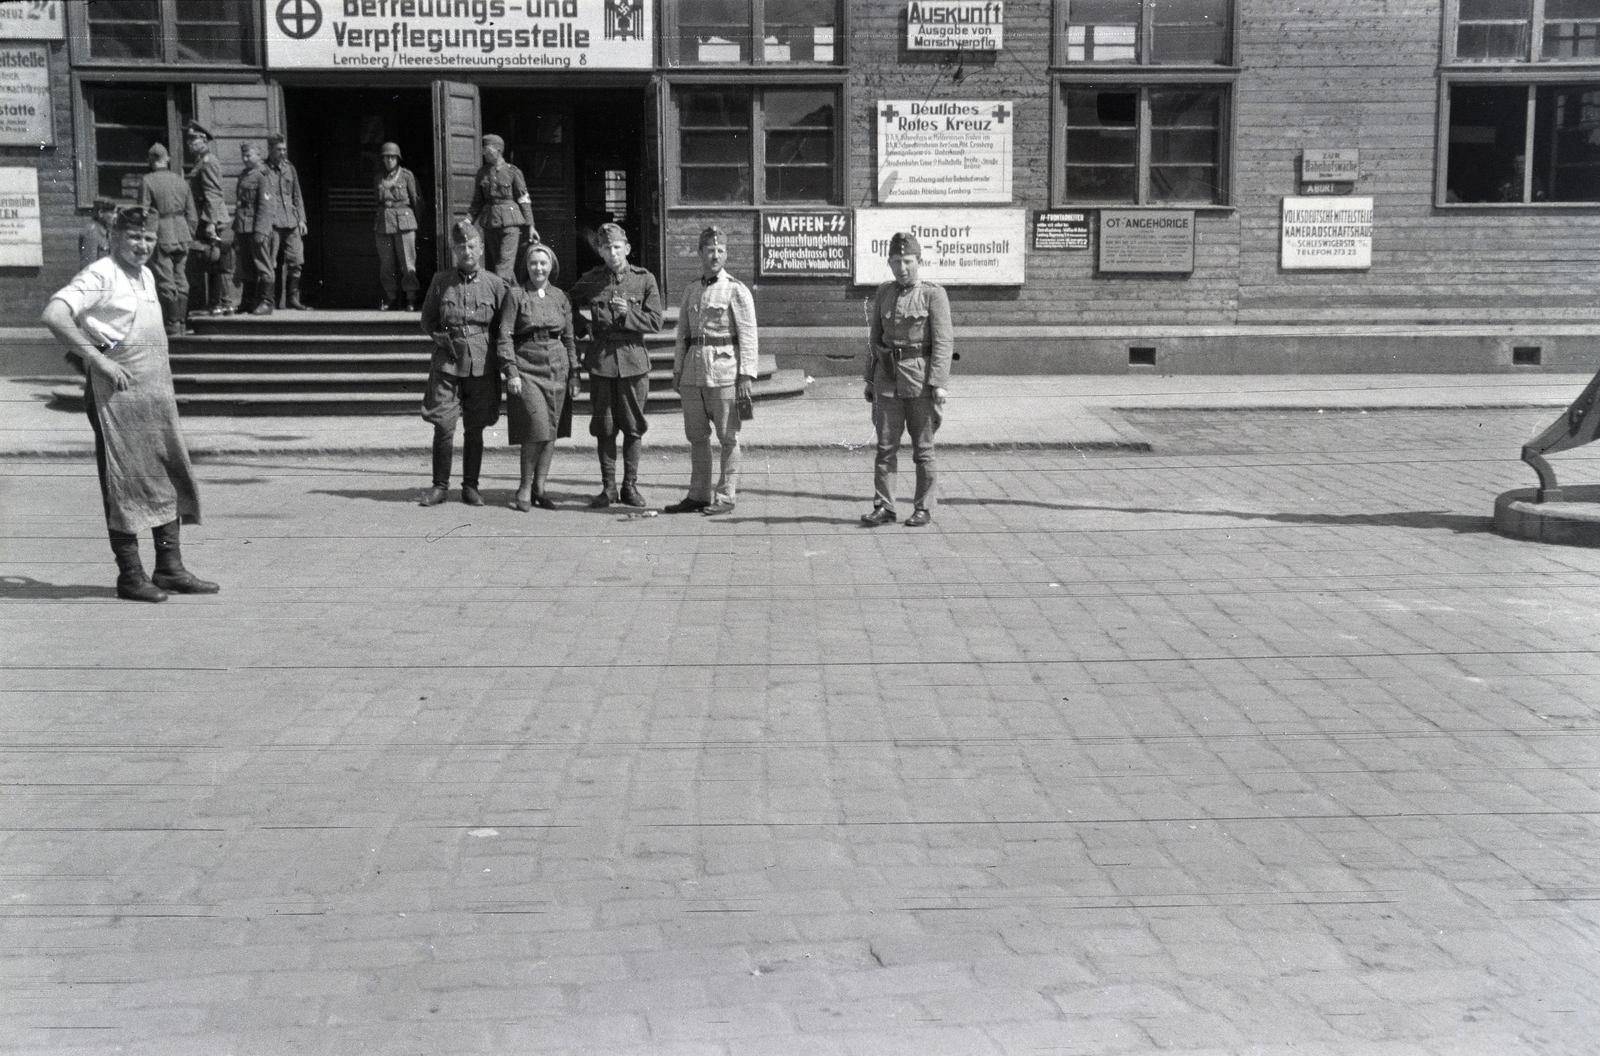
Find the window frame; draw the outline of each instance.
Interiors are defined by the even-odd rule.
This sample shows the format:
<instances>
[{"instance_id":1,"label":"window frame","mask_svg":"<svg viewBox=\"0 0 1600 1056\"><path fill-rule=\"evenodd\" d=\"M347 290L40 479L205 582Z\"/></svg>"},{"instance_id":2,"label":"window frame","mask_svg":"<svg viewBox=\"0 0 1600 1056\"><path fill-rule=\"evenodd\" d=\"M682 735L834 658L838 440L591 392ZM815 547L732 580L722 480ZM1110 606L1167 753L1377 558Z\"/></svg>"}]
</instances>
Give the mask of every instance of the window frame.
<instances>
[{"instance_id":1,"label":"window frame","mask_svg":"<svg viewBox=\"0 0 1600 1056\"><path fill-rule=\"evenodd\" d=\"M829 67L798 67L792 76L752 79L746 74L708 76L715 68L662 77L666 88L666 134L662 137L665 202L668 211L741 211L754 213L772 209L834 209L845 207L849 186L849 118L851 103L851 87L846 71L840 70L830 75L816 76ZM752 116L750 158L752 177L751 202L713 202L685 201L682 195L682 127L679 92L698 89L721 90L735 89L751 92ZM766 125L760 121L760 96L769 89L797 89L834 92L836 106L833 152L833 194L831 200L787 202L766 200Z\"/></svg>"},{"instance_id":2,"label":"window frame","mask_svg":"<svg viewBox=\"0 0 1600 1056\"><path fill-rule=\"evenodd\" d=\"M1460 0L1448 0L1442 6L1443 29L1441 54L1445 65L1479 69L1498 66L1560 68L1579 64L1600 62L1600 58L1545 58L1542 53L1547 0L1531 0L1527 56L1520 58L1495 58L1479 59L1461 58L1458 52L1460 17Z\"/></svg>"},{"instance_id":3,"label":"window frame","mask_svg":"<svg viewBox=\"0 0 1600 1056\"><path fill-rule=\"evenodd\" d=\"M190 61L177 58L177 0L158 0L160 20L158 42L161 54L153 58L93 57L91 48L87 4L66 4L70 52L74 68L159 68L218 72L262 69L263 53L257 3L236 1L240 13L242 54L240 62Z\"/></svg>"},{"instance_id":4,"label":"window frame","mask_svg":"<svg viewBox=\"0 0 1600 1056\"><path fill-rule=\"evenodd\" d=\"M1524 131L1524 147L1530 159L1536 128L1533 104L1540 87L1591 83L1600 85L1600 62L1579 67L1565 61L1559 68L1533 72L1530 64L1522 64L1503 70L1485 70L1482 63L1474 63L1467 69L1441 70L1437 108L1435 183L1433 204L1436 209L1455 211L1491 210L1495 211L1518 210L1600 211L1600 198L1589 201L1452 202L1447 200L1449 185L1449 156L1451 116L1451 89L1455 86L1485 86L1518 87L1529 89L1528 119ZM1530 164L1525 173L1524 193L1525 199L1533 177L1533 168Z\"/></svg>"},{"instance_id":5,"label":"window frame","mask_svg":"<svg viewBox=\"0 0 1600 1056\"><path fill-rule=\"evenodd\" d=\"M762 69L767 71L796 70L812 75L820 72L846 68L849 63L849 34L845 31L850 24L852 0L833 0L836 15L834 47L835 59L828 63L770 63L766 61L763 48L756 48L756 42L764 39L766 0L741 0L750 11L749 36L750 53L748 59L735 63L703 63L686 59L681 53L680 6L683 0L661 0L661 49L663 66L671 70L702 71Z\"/></svg>"},{"instance_id":6,"label":"window frame","mask_svg":"<svg viewBox=\"0 0 1600 1056\"><path fill-rule=\"evenodd\" d=\"M1135 45L1135 59L1131 62L1102 62L1086 61L1070 62L1067 57L1066 21L1070 7L1070 0L1052 0L1052 61L1055 68L1078 71L1097 71L1135 69L1143 71L1166 70L1237 70L1238 26L1238 0L1227 0L1226 63L1155 63L1151 61L1149 45L1153 38L1155 0L1141 0L1140 22Z\"/></svg>"}]
</instances>

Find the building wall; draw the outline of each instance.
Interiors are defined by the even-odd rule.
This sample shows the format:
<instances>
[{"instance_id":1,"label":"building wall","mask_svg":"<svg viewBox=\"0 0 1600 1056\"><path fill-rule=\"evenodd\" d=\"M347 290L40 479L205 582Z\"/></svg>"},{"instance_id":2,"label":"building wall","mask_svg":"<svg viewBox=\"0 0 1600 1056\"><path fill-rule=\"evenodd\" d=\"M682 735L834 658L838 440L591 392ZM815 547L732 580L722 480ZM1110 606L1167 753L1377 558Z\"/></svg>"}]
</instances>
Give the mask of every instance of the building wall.
<instances>
[{"instance_id":1,"label":"building wall","mask_svg":"<svg viewBox=\"0 0 1600 1056\"><path fill-rule=\"evenodd\" d=\"M64 285L77 272L78 234L89 215L77 211L69 62L65 42L38 42L49 50L55 145L49 147L27 146L0 146L0 167L34 167L38 174L44 267L0 267L0 326L38 327L40 313L51 294ZM41 361L53 370L61 365L58 354Z\"/></svg>"}]
</instances>

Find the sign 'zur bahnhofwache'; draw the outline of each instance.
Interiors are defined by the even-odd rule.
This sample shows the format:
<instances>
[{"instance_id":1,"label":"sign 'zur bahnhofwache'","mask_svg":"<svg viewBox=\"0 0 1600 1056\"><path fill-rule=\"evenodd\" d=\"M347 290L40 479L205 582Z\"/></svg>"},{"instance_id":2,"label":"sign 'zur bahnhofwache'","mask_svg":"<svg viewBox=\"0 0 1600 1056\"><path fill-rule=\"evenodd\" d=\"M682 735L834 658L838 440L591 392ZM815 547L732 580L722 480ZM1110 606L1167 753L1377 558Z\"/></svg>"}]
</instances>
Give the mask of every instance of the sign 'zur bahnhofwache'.
<instances>
[{"instance_id":1,"label":"sign 'zur bahnhofwache'","mask_svg":"<svg viewBox=\"0 0 1600 1056\"><path fill-rule=\"evenodd\" d=\"M942 50L999 51L1003 46L1004 5L1002 0L911 0L907 7L907 50Z\"/></svg>"},{"instance_id":2,"label":"sign 'zur bahnhofwache'","mask_svg":"<svg viewBox=\"0 0 1600 1056\"><path fill-rule=\"evenodd\" d=\"M916 233L922 250L921 277L946 285L1023 285L1025 272L1025 211L1020 209L978 208L970 209L856 209L854 283L874 285L894 278L885 258L893 235L901 230Z\"/></svg>"},{"instance_id":3,"label":"sign 'zur bahnhofwache'","mask_svg":"<svg viewBox=\"0 0 1600 1056\"><path fill-rule=\"evenodd\" d=\"M644 0L263 0L268 66L274 69L417 70L648 69L652 68L652 4Z\"/></svg>"},{"instance_id":4,"label":"sign 'zur bahnhofwache'","mask_svg":"<svg viewBox=\"0 0 1600 1056\"><path fill-rule=\"evenodd\" d=\"M940 100L934 101L896 100L878 102L878 200L880 204L943 202L1003 203L1012 201L1012 151L1013 103L1002 101Z\"/></svg>"}]
</instances>

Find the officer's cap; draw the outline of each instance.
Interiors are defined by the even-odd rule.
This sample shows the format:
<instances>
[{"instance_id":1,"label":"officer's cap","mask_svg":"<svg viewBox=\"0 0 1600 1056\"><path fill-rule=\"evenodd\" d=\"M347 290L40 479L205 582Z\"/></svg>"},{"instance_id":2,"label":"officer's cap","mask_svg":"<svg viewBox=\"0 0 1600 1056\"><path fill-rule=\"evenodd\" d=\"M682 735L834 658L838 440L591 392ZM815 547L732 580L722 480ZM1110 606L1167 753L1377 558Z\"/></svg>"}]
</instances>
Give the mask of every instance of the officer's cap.
<instances>
[{"instance_id":1,"label":"officer's cap","mask_svg":"<svg viewBox=\"0 0 1600 1056\"><path fill-rule=\"evenodd\" d=\"M487 134L482 137L482 147L493 147L503 152L505 148L505 142L501 136L494 134Z\"/></svg>"},{"instance_id":2,"label":"officer's cap","mask_svg":"<svg viewBox=\"0 0 1600 1056\"><path fill-rule=\"evenodd\" d=\"M712 244L720 244L726 247L727 237L720 227L716 225L709 225L701 231L698 240L698 248L703 249Z\"/></svg>"},{"instance_id":3,"label":"officer's cap","mask_svg":"<svg viewBox=\"0 0 1600 1056\"><path fill-rule=\"evenodd\" d=\"M907 231L894 233L891 239L888 256L914 255L920 258L922 252L920 243L914 233Z\"/></svg>"},{"instance_id":4,"label":"officer's cap","mask_svg":"<svg viewBox=\"0 0 1600 1056\"><path fill-rule=\"evenodd\" d=\"M114 231L141 230L145 229L149 223L157 219L158 215L155 210L139 206L125 206L118 209L111 226Z\"/></svg>"},{"instance_id":5,"label":"officer's cap","mask_svg":"<svg viewBox=\"0 0 1600 1056\"><path fill-rule=\"evenodd\" d=\"M212 133L204 126L197 121L191 120L184 127L184 131L189 134L195 134L201 136L209 141L213 138Z\"/></svg>"},{"instance_id":6,"label":"officer's cap","mask_svg":"<svg viewBox=\"0 0 1600 1056\"><path fill-rule=\"evenodd\" d=\"M401 151L398 145L392 142L384 142L380 149L380 156L388 156L401 157Z\"/></svg>"},{"instance_id":7,"label":"officer's cap","mask_svg":"<svg viewBox=\"0 0 1600 1056\"><path fill-rule=\"evenodd\" d=\"M598 228L596 238L597 244L603 246L612 242L628 243L628 239L624 230L618 225L614 223L605 223Z\"/></svg>"},{"instance_id":8,"label":"officer's cap","mask_svg":"<svg viewBox=\"0 0 1600 1056\"><path fill-rule=\"evenodd\" d=\"M169 159L169 153L166 147L160 143L154 143L148 148L147 157L152 161L160 160L164 162Z\"/></svg>"},{"instance_id":9,"label":"officer's cap","mask_svg":"<svg viewBox=\"0 0 1600 1056\"><path fill-rule=\"evenodd\" d=\"M455 222L450 229L450 240L452 244L465 244L476 241L481 241L482 235L477 226L469 220L462 219Z\"/></svg>"}]
</instances>

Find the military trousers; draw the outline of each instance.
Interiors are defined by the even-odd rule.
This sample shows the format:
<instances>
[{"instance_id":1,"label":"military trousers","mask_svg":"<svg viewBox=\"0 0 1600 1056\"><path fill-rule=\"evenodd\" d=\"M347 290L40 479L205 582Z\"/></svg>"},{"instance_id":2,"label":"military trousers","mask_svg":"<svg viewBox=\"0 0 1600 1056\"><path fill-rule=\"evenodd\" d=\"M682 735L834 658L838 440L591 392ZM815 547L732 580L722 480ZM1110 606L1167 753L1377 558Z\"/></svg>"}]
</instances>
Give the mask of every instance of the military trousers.
<instances>
[{"instance_id":1,"label":"military trousers","mask_svg":"<svg viewBox=\"0 0 1600 1056\"><path fill-rule=\"evenodd\" d=\"M685 385L680 392L685 431L691 454L691 478L687 498L699 502L735 502L741 455L739 436L741 421L738 414L735 385L712 387ZM713 494L711 439L714 432L720 446L721 472Z\"/></svg>"},{"instance_id":2,"label":"military trousers","mask_svg":"<svg viewBox=\"0 0 1600 1056\"><path fill-rule=\"evenodd\" d=\"M267 232L256 232L251 236L252 254L259 298L271 304L276 302L276 270L281 259L287 278L291 275L298 277L304 261L303 240L297 228L274 228Z\"/></svg>"},{"instance_id":3,"label":"military trousers","mask_svg":"<svg viewBox=\"0 0 1600 1056\"><path fill-rule=\"evenodd\" d=\"M518 250L523 229L519 227L488 227L485 232L485 265L507 282L514 284Z\"/></svg>"},{"instance_id":4,"label":"military trousers","mask_svg":"<svg viewBox=\"0 0 1600 1056\"><path fill-rule=\"evenodd\" d=\"M916 472L915 508L930 509L934 506L934 490L936 479L934 441L939 415L932 396L898 397L890 386L888 391L876 390L873 406L873 419L877 437L874 480L874 505L890 510L894 509L899 450L905 433L910 433Z\"/></svg>"},{"instance_id":5,"label":"military trousers","mask_svg":"<svg viewBox=\"0 0 1600 1056\"><path fill-rule=\"evenodd\" d=\"M379 263L380 281L386 303L393 305L403 292L408 301L416 298L421 290L416 271L416 231L404 231L391 234L375 233L375 240Z\"/></svg>"},{"instance_id":6,"label":"military trousers","mask_svg":"<svg viewBox=\"0 0 1600 1056\"><path fill-rule=\"evenodd\" d=\"M180 332L185 322L189 292L189 282L187 272L188 245L159 246L149 260L164 323L168 333Z\"/></svg>"}]
</instances>

